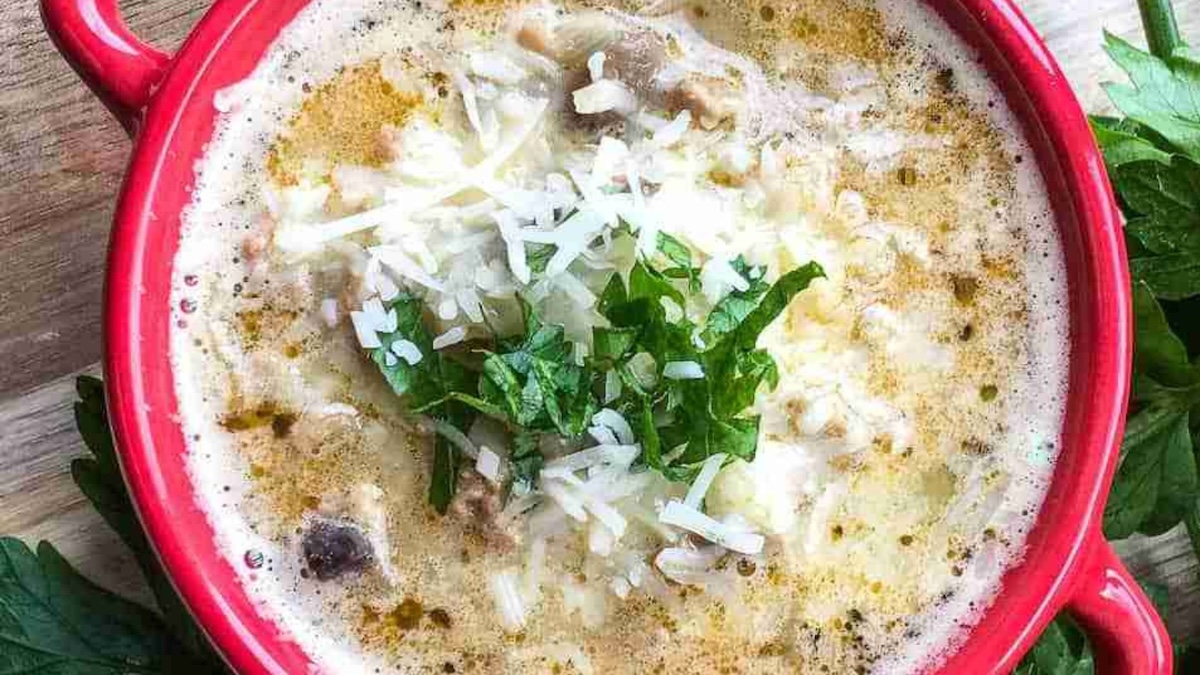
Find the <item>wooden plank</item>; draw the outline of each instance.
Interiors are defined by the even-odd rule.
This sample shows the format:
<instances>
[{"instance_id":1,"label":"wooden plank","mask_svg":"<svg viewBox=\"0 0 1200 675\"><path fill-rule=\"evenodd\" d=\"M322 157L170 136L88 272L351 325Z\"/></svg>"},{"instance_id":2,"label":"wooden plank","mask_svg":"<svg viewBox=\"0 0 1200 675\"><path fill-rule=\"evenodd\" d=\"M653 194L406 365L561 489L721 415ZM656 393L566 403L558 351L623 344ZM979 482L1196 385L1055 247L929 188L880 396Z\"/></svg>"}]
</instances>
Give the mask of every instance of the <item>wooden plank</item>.
<instances>
[{"instance_id":1,"label":"wooden plank","mask_svg":"<svg viewBox=\"0 0 1200 675\"><path fill-rule=\"evenodd\" d=\"M56 51L42 28L35 0L19 0L0 4L0 108L0 258L0 350L6 364L0 371L0 394L14 393L92 364L100 357L99 325L104 254L114 202L130 149L129 141L116 123ZM208 4L185 0L133 0L123 3L132 27L149 41L174 49Z\"/></svg>"},{"instance_id":2,"label":"wooden plank","mask_svg":"<svg viewBox=\"0 0 1200 675\"><path fill-rule=\"evenodd\" d=\"M94 370L99 355L101 274L111 211L129 150L129 140L53 49L38 20L36 0L16 0L0 5L0 112L0 307L0 496L0 533L17 535L29 541L49 539L87 574L103 585L143 601L149 598L132 559L78 492L69 476L69 460L85 452L74 430L71 412L74 373ZM1099 83L1122 78L1100 49L1103 27L1142 44L1135 0L1017 0L1050 46L1087 110L1110 110ZM1197 565L1184 534L1178 531L1155 539L1134 538L1117 546L1136 574L1171 586L1173 593L1168 622L1175 636L1200 636L1200 588ZM138 34L169 49L177 46L208 3L194 0L125 0L122 5L130 24ZM1200 44L1200 0L1175 0L1183 33Z\"/></svg>"}]
</instances>

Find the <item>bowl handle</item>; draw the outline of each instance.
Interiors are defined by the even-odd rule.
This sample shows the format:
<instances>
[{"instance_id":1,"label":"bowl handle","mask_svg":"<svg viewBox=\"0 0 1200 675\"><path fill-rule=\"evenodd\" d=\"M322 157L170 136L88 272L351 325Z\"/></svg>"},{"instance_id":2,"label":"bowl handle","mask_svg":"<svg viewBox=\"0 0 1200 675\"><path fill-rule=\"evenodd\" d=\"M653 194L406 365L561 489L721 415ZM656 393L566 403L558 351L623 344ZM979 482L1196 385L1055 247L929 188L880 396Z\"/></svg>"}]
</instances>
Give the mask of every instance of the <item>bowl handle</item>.
<instances>
[{"instance_id":1,"label":"bowl handle","mask_svg":"<svg viewBox=\"0 0 1200 675\"><path fill-rule=\"evenodd\" d=\"M1148 598L1126 569L1107 541L1097 534L1093 539L1090 556L1079 576L1079 582L1067 604L1067 608L1082 626L1092 642L1097 675L1171 675L1173 657L1170 639L1162 621Z\"/></svg>"},{"instance_id":2,"label":"bowl handle","mask_svg":"<svg viewBox=\"0 0 1200 675\"><path fill-rule=\"evenodd\" d=\"M40 0L43 23L55 45L84 81L118 119L131 136L136 132L143 111L153 92L166 73L171 59L169 55L138 39L127 27L121 18L116 0Z\"/></svg>"}]
</instances>

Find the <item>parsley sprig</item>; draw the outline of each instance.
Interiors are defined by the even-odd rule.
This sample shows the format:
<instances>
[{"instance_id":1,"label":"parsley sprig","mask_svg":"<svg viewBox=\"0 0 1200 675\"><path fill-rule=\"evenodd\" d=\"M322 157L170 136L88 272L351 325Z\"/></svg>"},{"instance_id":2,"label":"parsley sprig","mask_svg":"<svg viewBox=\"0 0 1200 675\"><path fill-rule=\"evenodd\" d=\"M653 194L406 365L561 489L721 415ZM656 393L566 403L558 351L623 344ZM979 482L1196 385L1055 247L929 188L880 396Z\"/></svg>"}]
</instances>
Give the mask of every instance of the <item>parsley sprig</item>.
<instances>
[{"instance_id":1,"label":"parsley sprig","mask_svg":"<svg viewBox=\"0 0 1200 675\"><path fill-rule=\"evenodd\" d=\"M462 456L453 440L466 434L480 414L501 422L510 436L512 480L531 488L543 461L539 438L550 433L571 442L585 433L595 414L606 406L629 419L643 450L638 462L676 481L690 481L708 456L719 453L752 461L757 447L758 417L745 414L761 385L775 388L779 374L771 355L755 346L759 335L822 270L813 262L766 283L764 268L752 267L739 258L732 265L750 285L745 290L732 292L709 311L703 325L695 324L683 311L699 288L699 271L686 244L661 233L657 258L665 261L662 268L643 259L634 262L627 279L614 272L599 299L597 308L608 324L593 329L591 355L580 364L562 326L544 323L530 304L518 296L522 312L522 332L463 349L434 351L426 309L419 298L405 293L389 302L398 317L396 331L380 335L381 345L372 350L372 358L408 412L433 418L437 433L429 502L444 513L453 497ZM705 375L700 379L667 379L663 369L673 361L699 364ZM418 346L423 357L414 364L394 356L392 344L407 339ZM606 401L604 384L612 371L622 384L620 395Z\"/></svg>"},{"instance_id":2,"label":"parsley sprig","mask_svg":"<svg viewBox=\"0 0 1200 675\"><path fill-rule=\"evenodd\" d=\"M1151 52L1145 52L1108 33L1105 50L1129 76L1130 84L1109 83L1104 89L1124 118L1094 117L1092 122L1126 221L1126 239L1130 254L1136 328L1134 378L1130 415L1122 450L1122 459L1105 514L1105 535L1122 539L1136 532L1158 535L1182 522L1188 524L1194 547L1200 554L1200 489L1195 452L1200 413L1200 366L1195 357L1200 347L1194 317L1200 304L1200 62L1179 37L1170 5L1166 0L1144 0L1140 3Z\"/></svg>"}]
</instances>

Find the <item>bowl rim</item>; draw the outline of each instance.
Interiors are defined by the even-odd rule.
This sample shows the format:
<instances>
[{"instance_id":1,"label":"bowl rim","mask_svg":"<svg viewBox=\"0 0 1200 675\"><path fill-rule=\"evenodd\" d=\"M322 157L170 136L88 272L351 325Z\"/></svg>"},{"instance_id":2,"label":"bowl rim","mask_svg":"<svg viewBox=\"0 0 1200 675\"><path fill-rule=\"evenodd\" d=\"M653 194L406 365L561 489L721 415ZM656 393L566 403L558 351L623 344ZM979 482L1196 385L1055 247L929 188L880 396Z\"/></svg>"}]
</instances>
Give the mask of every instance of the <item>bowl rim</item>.
<instances>
[{"instance_id":1,"label":"bowl rim","mask_svg":"<svg viewBox=\"0 0 1200 675\"><path fill-rule=\"evenodd\" d=\"M179 147L202 147L212 128L211 92L245 78L276 34L309 0L216 0L180 49L148 107L118 202L107 265L105 299L105 370L110 416L126 481L149 538L186 605L229 663L241 673L308 673L309 659L268 619L259 616L230 561L218 552L213 530L187 482L186 443L178 424L173 372L170 366L170 286L182 201L194 175L191 158L178 155ZM1029 539L1031 556L1005 574L1001 593L950 658L942 672L997 672L1012 666L1068 597L1098 524L1116 460L1125 409L1132 334L1126 264L1118 214L1101 159L1080 106L1046 46L1010 0L920 0L942 14L960 35L971 29L980 42L971 45L991 56L1014 82L1004 96L1012 106L1016 97L1036 112L1037 125L1050 156L1037 158L1048 184L1057 183L1069 193L1056 221L1068 229L1073 218L1081 233L1072 283L1071 400L1087 395L1083 417L1068 423L1071 467L1057 467L1051 494ZM1089 358L1077 365L1073 354L1081 347ZM1073 302L1090 292L1091 302ZM1054 523L1042 518L1052 510Z\"/></svg>"}]
</instances>

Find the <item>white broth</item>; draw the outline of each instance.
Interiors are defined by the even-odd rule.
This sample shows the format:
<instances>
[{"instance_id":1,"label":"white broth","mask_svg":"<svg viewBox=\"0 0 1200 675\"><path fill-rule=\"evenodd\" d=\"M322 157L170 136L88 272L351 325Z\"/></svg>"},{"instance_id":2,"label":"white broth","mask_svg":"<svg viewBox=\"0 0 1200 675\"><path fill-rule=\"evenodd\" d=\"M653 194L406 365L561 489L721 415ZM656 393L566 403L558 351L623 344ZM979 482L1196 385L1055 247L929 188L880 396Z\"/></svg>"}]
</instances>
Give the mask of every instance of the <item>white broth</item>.
<instances>
[{"instance_id":1,"label":"white broth","mask_svg":"<svg viewBox=\"0 0 1200 675\"><path fill-rule=\"evenodd\" d=\"M194 485L219 542L260 608L327 673L915 672L939 662L997 595L1004 570L1019 561L1054 468L1067 378L1067 299L1063 256L1043 183L1016 121L972 54L933 13L914 2L667 0L652 4L315 0L284 30L251 77L215 97L220 120L198 173L174 268L172 360Z\"/></svg>"}]
</instances>

